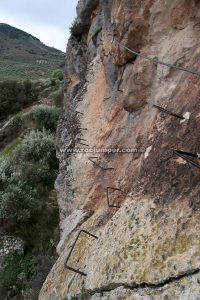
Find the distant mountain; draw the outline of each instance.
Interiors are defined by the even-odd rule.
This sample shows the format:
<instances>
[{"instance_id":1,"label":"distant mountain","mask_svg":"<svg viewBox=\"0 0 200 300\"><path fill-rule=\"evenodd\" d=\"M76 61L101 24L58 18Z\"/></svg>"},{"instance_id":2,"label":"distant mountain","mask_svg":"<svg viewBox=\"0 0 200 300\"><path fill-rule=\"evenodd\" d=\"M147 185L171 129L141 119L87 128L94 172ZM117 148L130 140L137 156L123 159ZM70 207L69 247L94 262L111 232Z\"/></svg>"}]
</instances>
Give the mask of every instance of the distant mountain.
<instances>
[{"instance_id":1,"label":"distant mountain","mask_svg":"<svg viewBox=\"0 0 200 300\"><path fill-rule=\"evenodd\" d=\"M43 78L49 77L53 70L64 67L65 54L59 50L49 47L44 44L37 38L23 31L4 23L0 23L0 80L11 79L28 79L26 78L34 79Z\"/></svg>"}]
</instances>

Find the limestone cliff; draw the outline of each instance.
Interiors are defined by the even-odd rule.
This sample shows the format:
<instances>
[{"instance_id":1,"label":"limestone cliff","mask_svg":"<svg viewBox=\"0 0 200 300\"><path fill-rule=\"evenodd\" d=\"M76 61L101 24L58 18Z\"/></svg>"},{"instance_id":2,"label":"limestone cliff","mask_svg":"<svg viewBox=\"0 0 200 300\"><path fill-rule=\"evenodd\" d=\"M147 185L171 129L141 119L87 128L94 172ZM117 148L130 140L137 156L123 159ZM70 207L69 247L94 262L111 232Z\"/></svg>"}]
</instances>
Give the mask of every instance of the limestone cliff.
<instances>
[{"instance_id":1,"label":"limestone cliff","mask_svg":"<svg viewBox=\"0 0 200 300\"><path fill-rule=\"evenodd\" d=\"M200 193L199 182L200 170L174 154L176 149L197 154L200 144L200 108L199 104L200 88L200 77L192 74L156 63L157 60L196 71L200 71L200 3L196 0L80 0L78 4L76 25L68 44L67 53L65 107L57 132L57 152L60 162L60 171L56 184L60 214L61 239L57 249L60 256L46 280L40 294L40 300L82 299L101 300L200 299ZM87 144L91 148L127 148L138 149L138 153L69 153L69 149L80 147L87 147L80 144ZM98 240L83 234L78 241L69 261L69 265L88 275L83 276L65 268L64 264L75 239L82 228L97 236ZM155 109L154 104L186 117L183 120ZM108 207L106 190L108 186L120 190L109 190L110 203L120 208ZM126 48L134 50L143 56L137 56ZM89 157L99 157L94 160L99 166L90 161ZM156 58L153 62L142 57ZM192 159L198 164L198 159Z\"/></svg>"}]
</instances>

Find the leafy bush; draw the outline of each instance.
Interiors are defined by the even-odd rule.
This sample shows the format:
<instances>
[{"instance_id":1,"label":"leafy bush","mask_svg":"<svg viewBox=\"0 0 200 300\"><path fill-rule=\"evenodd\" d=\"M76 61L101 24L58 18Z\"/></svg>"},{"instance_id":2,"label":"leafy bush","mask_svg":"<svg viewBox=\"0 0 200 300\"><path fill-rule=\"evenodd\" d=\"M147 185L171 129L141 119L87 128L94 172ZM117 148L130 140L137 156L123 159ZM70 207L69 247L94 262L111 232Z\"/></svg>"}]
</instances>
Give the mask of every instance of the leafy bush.
<instances>
[{"instance_id":1,"label":"leafy bush","mask_svg":"<svg viewBox=\"0 0 200 300\"><path fill-rule=\"evenodd\" d=\"M64 96L63 86L62 88L61 86L58 90L53 93L53 97L55 106L58 107L62 107Z\"/></svg>"},{"instance_id":2,"label":"leafy bush","mask_svg":"<svg viewBox=\"0 0 200 300\"><path fill-rule=\"evenodd\" d=\"M5 220L9 220L10 222L25 221L29 219L33 213L35 213L38 209L40 204L39 200L39 196L36 190L28 184L28 182L22 179L22 175L21 170L16 171L16 167L14 164L14 160L7 157L3 157L0 161L0 187L1 185L0 192L0 219Z\"/></svg>"},{"instance_id":3,"label":"leafy bush","mask_svg":"<svg viewBox=\"0 0 200 300\"><path fill-rule=\"evenodd\" d=\"M82 25L75 20L72 24L70 28L70 32L73 36L77 37L81 35L83 31L83 29Z\"/></svg>"},{"instance_id":4,"label":"leafy bush","mask_svg":"<svg viewBox=\"0 0 200 300\"><path fill-rule=\"evenodd\" d=\"M23 299L30 300L38 300L40 291L43 284L52 267L53 267L54 261L53 257L48 254L44 254L46 255L41 255L37 256L33 259L35 275L30 278L27 283L25 288L23 288Z\"/></svg>"},{"instance_id":5,"label":"leafy bush","mask_svg":"<svg viewBox=\"0 0 200 300\"><path fill-rule=\"evenodd\" d=\"M38 106L34 106L32 110L29 117L31 118L31 120L35 122L38 129L40 129L40 130L44 128L48 130L55 131L57 126L57 124L59 117L60 111L58 108L52 107L45 105L40 105Z\"/></svg>"},{"instance_id":6,"label":"leafy bush","mask_svg":"<svg viewBox=\"0 0 200 300\"><path fill-rule=\"evenodd\" d=\"M30 219L31 215L39 209L40 202L39 201L39 195L38 195L36 190L33 189L24 182L17 182L13 183L11 182L6 189L2 192L0 192L1 205L0 208L0 218L2 219L6 219L10 221L23 221L23 222L29 219Z\"/></svg>"},{"instance_id":7,"label":"leafy bush","mask_svg":"<svg viewBox=\"0 0 200 300\"><path fill-rule=\"evenodd\" d=\"M16 148L14 156L15 161L18 161L18 166L20 167L25 178L29 178L30 182L48 182L49 180L53 181L55 178L55 171L58 167L58 162L56 158L55 148L54 143L54 138L52 134L45 130L41 131L36 131L32 130L22 141ZM35 174L34 179L30 180Z\"/></svg>"},{"instance_id":8,"label":"leafy bush","mask_svg":"<svg viewBox=\"0 0 200 300\"><path fill-rule=\"evenodd\" d=\"M28 81L23 82L13 81L6 81L0 82L0 119L4 119L5 118L10 114L14 113L18 111L25 106L37 100L38 96L38 93L35 88L31 81L26 80Z\"/></svg>"},{"instance_id":9,"label":"leafy bush","mask_svg":"<svg viewBox=\"0 0 200 300\"><path fill-rule=\"evenodd\" d=\"M57 173L58 165L54 145L54 137L48 132L44 130L42 131L31 131L16 147L13 151L11 156L2 156L0 160L0 219L9 221L13 223L18 222L24 222L28 220L38 211L42 208L41 197L41 184L43 187L53 185Z\"/></svg>"},{"instance_id":10,"label":"leafy bush","mask_svg":"<svg viewBox=\"0 0 200 300\"><path fill-rule=\"evenodd\" d=\"M25 275L25 279L29 279L33 276L35 272L33 263L31 257L27 256L13 254L7 259L6 264L2 272L2 274L0 278L0 294L2 297L6 295L9 290L11 291L11 289L14 285L18 290L18 293L21 289L23 284L18 280L18 276L21 272ZM11 293L10 297L11 295L12 297L12 291ZM16 291L13 292L16 294Z\"/></svg>"},{"instance_id":11,"label":"leafy bush","mask_svg":"<svg viewBox=\"0 0 200 300\"><path fill-rule=\"evenodd\" d=\"M52 79L58 80L62 81L64 78L64 74L62 70L60 69L56 69L58 70L53 71L52 75Z\"/></svg>"}]
</instances>

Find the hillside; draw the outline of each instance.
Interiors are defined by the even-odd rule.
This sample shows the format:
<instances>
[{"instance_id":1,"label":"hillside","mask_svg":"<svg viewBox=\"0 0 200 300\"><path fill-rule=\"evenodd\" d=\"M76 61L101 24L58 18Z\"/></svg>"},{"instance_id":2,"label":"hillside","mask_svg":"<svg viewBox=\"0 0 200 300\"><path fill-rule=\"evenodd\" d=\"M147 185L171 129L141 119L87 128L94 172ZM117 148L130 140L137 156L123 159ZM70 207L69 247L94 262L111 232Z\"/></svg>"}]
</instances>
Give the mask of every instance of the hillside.
<instances>
[{"instance_id":1,"label":"hillside","mask_svg":"<svg viewBox=\"0 0 200 300\"><path fill-rule=\"evenodd\" d=\"M53 70L64 67L64 53L54 48L49 47L43 44L40 40L25 32L16 28L6 24L0 23L0 80L11 79L25 79L29 78L34 80L39 78L45 78L49 77Z\"/></svg>"},{"instance_id":2,"label":"hillside","mask_svg":"<svg viewBox=\"0 0 200 300\"><path fill-rule=\"evenodd\" d=\"M64 58L63 53L56 49L47 47L34 37L22 31L5 24L0 24L0 157L0 281L0 300L30 300L37 300L42 285L57 257L56 251L59 235L59 215L54 184L58 171L58 161L56 157L55 138L57 124L62 107L63 93L63 70ZM42 58L48 63L42 65L36 62Z\"/></svg>"},{"instance_id":3,"label":"hillside","mask_svg":"<svg viewBox=\"0 0 200 300\"><path fill-rule=\"evenodd\" d=\"M199 46L200 32L200 1L194 0L108 0L79 0L77 10L78 16L71 29L72 35L68 43L66 58L66 80L67 84L64 102L64 111L57 128L57 155L59 159L59 174L56 181L56 186L60 215L60 225L61 235L57 250L59 257L47 278L40 293L40 300L200 300L200 191L199 177L200 121L199 101L200 89L200 50Z\"/></svg>"},{"instance_id":4,"label":"hillside","mask_svg":"<svg viewBox=\"0 0 200 300\"><path fill-rule=\"evenodd\" d=\"M56 78L57 72L50 79L33 82L24 82L10 81L0 82L0 181L0 294L0 300L10 299L17 300L37 300L40 289L57 256L55 251L58 240L58 209L54 187L54 183L58 170L58 162L56 158L55 139L55 132L61 108L58 99L62 100L62 88L63 82Z\"/></svg>"}]
</instances>

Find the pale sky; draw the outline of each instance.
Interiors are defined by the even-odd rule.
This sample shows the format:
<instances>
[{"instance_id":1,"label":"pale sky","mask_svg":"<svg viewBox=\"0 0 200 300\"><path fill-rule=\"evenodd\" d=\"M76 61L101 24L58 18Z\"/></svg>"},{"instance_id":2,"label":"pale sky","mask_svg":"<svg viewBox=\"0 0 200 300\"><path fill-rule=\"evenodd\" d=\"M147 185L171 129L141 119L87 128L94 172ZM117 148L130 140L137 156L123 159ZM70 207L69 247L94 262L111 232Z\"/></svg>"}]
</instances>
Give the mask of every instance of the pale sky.
<instances>
[{"instance_id":1,"label":"pale sky","mask_svg":"<svg viewBox=\"0 0 200 300\"><path fill-rule=\"evenodd\" d=\"M25 31L40 39L44 43L49 46L52 46L65 52L67 42L69 35L69 28L75 18L76 14L76 6L79 0L10 0L0 0L0 23L6 23L12 26L16 27Z\"/></svg>"}]
</instances>

